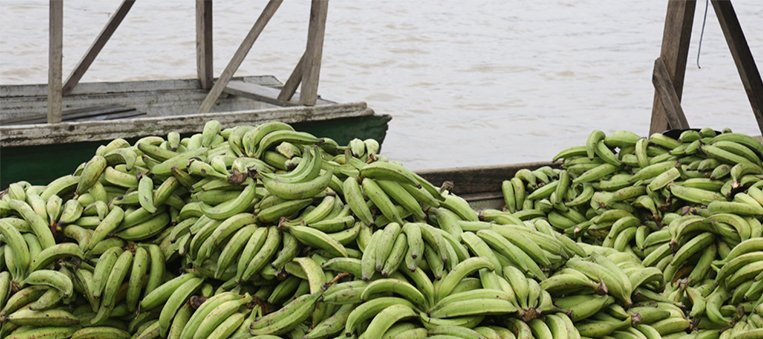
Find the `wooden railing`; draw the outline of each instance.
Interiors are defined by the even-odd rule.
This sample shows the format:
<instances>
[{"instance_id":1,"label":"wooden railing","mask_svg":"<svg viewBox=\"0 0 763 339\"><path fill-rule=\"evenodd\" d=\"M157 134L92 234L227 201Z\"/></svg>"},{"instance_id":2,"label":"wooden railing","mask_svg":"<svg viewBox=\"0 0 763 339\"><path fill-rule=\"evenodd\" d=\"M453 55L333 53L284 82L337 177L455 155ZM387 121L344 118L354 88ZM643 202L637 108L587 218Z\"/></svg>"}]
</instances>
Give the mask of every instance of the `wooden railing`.
<instances>
[{"instance_id":1,"label":"wooden railing","mask_svg":"<svg viewBox=\"0 0 763 339\"><path fill-rule=\"evenodd\" d=\"M217 80L215 80L213 72L213 39L212 22L213 0L196 0L196 29L197 75L201 89L210 91L198 109L198 113L210 113L223 92L260 100L277 105L286 106L300 105L309 106L325 103L317 95L328 4L328 0L312 0L306 49L288 80L280 91L253 84L244 84L231 80L255 42L284 0L269 0L262 12ZM47 123L58 123L62 122L63 97L71 93L133 6L136 0L123 0L67 79L63 82L62 56L63 42L63 0L49 0L50 23L49 38L49 59ZM301 94L295 97L296 91L301 83Z\"/></svg>"}]
</instances>

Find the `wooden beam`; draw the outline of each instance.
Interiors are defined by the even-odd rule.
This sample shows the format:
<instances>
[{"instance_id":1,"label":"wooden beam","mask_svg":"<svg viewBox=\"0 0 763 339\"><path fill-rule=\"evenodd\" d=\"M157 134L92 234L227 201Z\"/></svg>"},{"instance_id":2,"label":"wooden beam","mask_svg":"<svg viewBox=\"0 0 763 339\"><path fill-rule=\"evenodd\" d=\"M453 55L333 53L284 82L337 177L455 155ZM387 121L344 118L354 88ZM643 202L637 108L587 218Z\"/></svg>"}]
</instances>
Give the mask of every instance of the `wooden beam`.
<instances>
[{"instance_id":1,"label":"wooden beam","mask_svg":"<svg viewBox=\"0 0 763 339\"><path fill-rule=\"evenodd\" d=\"M681 100L683 85L692 27L696 5L696 0L669 0L665 22L660 58L665 64L671 81L674 87L674 91L679 101ZM650 128L650 134L655 133L662 132L670 127L679 128L675 126L669 126L668 121L665 115L664 106L660 101L657 91L654 97Z\"/></svg>"},{"instance_id":2,"label":"wooden beam","mask_svg":"<svg viewBox=\"0 0 763 339\"><path fill-rule=\"evenodd\" d=\"M303 72L302 82L300 103L304 105L315 105L317 99L317 95L320 73L323 46L326 20L328 7L328 0L312 0L306 51L306 58Z\"/></svg>"},{"instance_id":3,"label":"wooden beam","mask_svg":"<svg viewBox=\"0 0 763 339\"><path fill-rule=\"evenodd\" d=\"M417 173L425 179L438 187L442 185L443 182L448 181L452 182L454 186L451 192L458 195L467 194L476 194L490 192L501 192L501 183L508 178L512 178L517 171L524 168L534 170L544 166L559 167L561 163L541 162L479 167L460 167L434 170L418 171Z\"/></svg>"},{"instance_id":4,"label":"wooden beam","mask_svg":"<svg viewBox=\"0 0 763 339\"><path fill-rule=\"evenodd\" d=\"M270 19L284 0L270 0L257 20L241 44L220 76L213 86L205 99L202 103L199 109L199 113L207 113L211 112L212 108L232 77L243 61L258 37Z\"/></svg>"},{"instance_id":5,"label":"wooden beam","mask_svg":"<svg viewBox=\"0 0 763 339\"><path fill-rule=\"evenodd\" d=\"M301 82L304 71L304 67L306 58L306 51L301 57L291 74L283 86L278 96L278 99L285 102L291 100L295 93L297 88Z\"/></svg>"},{"instance_id":6,"label":"wooden beam","mask_svg":"<svg viewBox=\"0 0 763 339\"><path fill-rule=\"evenodd\" d=\"M63 0L49 0L49 61L48 84L48 99L47 122L51 124L62 122L62 67L63 21Z\"/></svg>"},{"instance_id":7,"label":"wooden beam","mask_svg":"<svg viewBox=\"0 0 763 339\"><path fill-rule=\"evenodd\" d=\"M681 106L680 101L677 94L674 90L675 86L672 82L666 66L661 58L657 58L655 62L652 80L654 86L665 116L670 127L678 129L688 129L689 125Z\"/></svg>"},{"instance_id":8,"label":"wooden beam","mask_svg":"<svg viewBox=\"0 0 763 339\"><path fill-rule=\"evenodd\" d=\"M121 4L117 11L113 13L106 24L79 63L68 77L63 87L63 95L69 94L79 82L107 42L111 37L131 8L136 0L124 0Z\"/></svg>"},{"instance_id":9,"label":"wooden beam","mask_svg":"<svg viewBox=\"0 0 763 339\"><path fill-rule=\"evenodd\" d=\"M735 63L749 100L755 117L760 130L763 132L763 82L735 12L732 3L728 0L724 1L712 0L712 3Z\"/></svg>"},{"instance_id":10,"label":"wooden beam","mask_svg":"<svg viewBox=\"0 0 763 339\"><path fill-rule=\"evenodd\" d=\"M213 84L213 31L212 0L196 0L196 37L197 75L202 89L209 90Z\"/></svg>"},{"instance_id":11,"label":"wooden beam","mask_svg":"<svg viewBox=\"0 0 763 339\"><path fill-rule=\"evenodd\" d=\"M0 126L0 147L44 145L87 141L110 140L118 138L132 138L151 135L165 135L172 131L183 133L197 133L202 130L206 121L217 120L224 126L254 125L269 121L281 121L289 124L369 116L375 112L362 102L329 105L282 107L244 111L166 116L159 116L128 120L119 122L115 121L66 122L58 124L12 126Z\"/></svg>"}]
</instances>

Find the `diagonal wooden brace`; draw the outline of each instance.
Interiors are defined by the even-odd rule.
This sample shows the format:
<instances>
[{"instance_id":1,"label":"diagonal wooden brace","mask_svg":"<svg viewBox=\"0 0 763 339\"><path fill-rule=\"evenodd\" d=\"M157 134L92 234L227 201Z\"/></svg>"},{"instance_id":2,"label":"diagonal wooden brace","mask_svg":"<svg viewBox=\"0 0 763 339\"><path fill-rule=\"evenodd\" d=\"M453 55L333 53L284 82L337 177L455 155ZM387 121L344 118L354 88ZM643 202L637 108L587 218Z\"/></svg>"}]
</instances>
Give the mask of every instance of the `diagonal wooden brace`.
<instances>
[{"instance_id":1,"label":"diagonal wooden brace","mask_svg":"<svg viewBox=\"0 0 763 339\"><path fill-rule=\"evenodd\" d=\"M217 100L224 90L243 61L253 45L267 24L283 1L284 0L270 0L245 38L218 79L214 84L199 108L199 113L210 113Z\"/></svg>"},{"instance_id":2,"label":"diagonal wooden brace","mask_svg":"<svg viewBox=\"0 0 763 339\"><path fill-rule=\"evenodd\" d=\"M656 58L655 63L652 80L657 96L661 104L669 126L676 129L688 129L689 125L680 104L680 99L675 91L675 87L670 78L666 65L661 58Z\"/></svg>"},{"instance_id":3,"label":"diagonal wooden brace","mask_svg":"<svg viewBox=\"0 0 763 339\"><path fill-rule=\"evenodd\" d=\"M73 90L89 68L99 53L111 37L117 28L123 20L135 2L135 0L124 0L116 12L113 13L109 20L78 64L66 80L63 86L63 95L67 95Z\"/></svg>"},{"instance_id":4,"label":"diagonal wooden brace","mask_svg":"<svg viewBox=\"0 0 763 339\"><path fill-rule=\"evenodd\" d=\"M716 0L712 0L712 4L732 55L752 108L755 117L760 130L763 132L763 82L737 17L732 4L729 0L720 1Z\"/></svg>"}]
</instances>

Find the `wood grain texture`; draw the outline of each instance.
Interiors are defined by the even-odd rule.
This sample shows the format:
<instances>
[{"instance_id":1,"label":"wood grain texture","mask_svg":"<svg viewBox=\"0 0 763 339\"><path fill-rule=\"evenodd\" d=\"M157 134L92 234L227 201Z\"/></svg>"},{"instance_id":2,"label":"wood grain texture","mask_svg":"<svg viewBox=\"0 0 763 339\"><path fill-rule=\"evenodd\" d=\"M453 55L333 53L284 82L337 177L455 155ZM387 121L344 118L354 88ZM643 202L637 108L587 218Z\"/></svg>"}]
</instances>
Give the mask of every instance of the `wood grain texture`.
<instances>
[{"instance_id":1,"label":"wood grain texture","mask_svg":"<svg viewBox=\"0 0 763 339\"><path fill-rule=\"evenodd\" d=\"M751 105L752 110L760 130L763 132L763 82L760 74L739 22L732 4L729 0L724 1L712 0L712 4L717 16L727 43L736 65L737 69Z\"/></svg>"},{"instance_id":2,"label":"wood grain texture","mask_svg":"<svg viewBox=\"0 0 763 339\"><path fill-rule=\"evenodd\" d=\"M49 0L49 56L48 79L47 118L47 122L51 124L62 122L62 60L63 38L63 0Z\"/></svg>"},{"instance_id":3,"label":"wood grain texture","mask_svg":"<svg viewBox=\"0 0 763 339\"><path fill-rule=\"evenodd\" d=\"M107 23L78 64L66 80L62 91L64 95L68 95L77 85L105 45L121 23L136 0L124 0L116 11L112 14Z\"/></svg>"},{"instance_id":4,"label":"wood grain texture","mask_svg":"<svg viewBox=\"0 0 763 339\"><path fill-rule=\"evenodd\" d=\"M113 121L81 122L35 125L0 126L0 147L44 145L87 141L108 140L119 138L130 138L151 135L165 135L170 132L187 133L201 131L206 121L214 119L219 121L225 127L247 124L257 124L269 121L281 121L287 123L296 123L312 121L324 121L328 120L373 115L374 111L368 108L365 102L349 103L313 106L309 107L303 106L245 111L217 113L195 114L173 116L152 117L137 119L128 119L117 122Z\"/></svg>"},{"instance_id":5,"label":"wood grain texture","mask_svg":"<svg viewBox=\"0 0 763 339\"><path fill-rule=\"evenodd\" d=\"M308 33L306 52L305 65L303 72L300 102L304 105L315 105L318 97L318 89L325 29L328 7L328 0L312 0Z\"/></svg>"},{"instance_id":6,"label":"wood grain texture","mask_svg":"<svg viewBox=\"0 0 763 339\"><path fill-rule=\"evenodd\" d=\"M180 79L114 82L80 83L70 95L63 97L63 109L66 110L118 104L134 108L151 116L164 116L183 115L195 113L207 94L199 85L198 79ZM32 114L47 114L47 85L34 84L36 85L0 85L0 120L17 118ZM246 111L275 107L271 104L240 97L227 95L217 100L216 110L221 112ZM270 87L275 91L283 84L272 76L248 76L246 77L235 77L234 80Z\"/></svg>"},{"instance_id":7,"label":"wood grain texture","mask_svg":"<svg viewBox=\"0 0 763 339\"><path fill-rule=\"evenodd\" d=\"M278 95L278 100L286 102L291 100L296 92L301 82L304 71L306 57L306 53L303 54Z\"/></svg>"},{"instance_id":8,"label":"wood grain texture","mask_svg":"<svg viewBox=\"0 0 763 339\"><path fill-rule=\"evenodd\" d=\"M243 61L253 45L267 24L281 4L283 0L270 0L245 38L218 79L214 84L198 110L201 113L207 113L211 112L217 100L223 92L229 82Z\"/></svg>"},{"instance_id":9,"label":"wood grain texture","mask_svg":"<svg viewBox=\"0 0 763 339\"><path fill-rule=\"evenodd\" d=\"M652 80L661 105L669 126L676 129L686 129L690 128L676 92L674 90L675 86L672 82L666 66L661 58L657 58L655 62Z\"/></svg>"},{"instance_id":10,"label":"wood grain texture","mask_svg":"<svg viewBox=\"0 0 763 339\"><path fill-rule=\"evenodd\" d=\"M668 5L663 34L661 51L659 56L665 64L676 94L679 100L681 99L692 28L696 4L696 0L672 0L667 1ZM659 95L655 92L652 109L650 129L650 134L664 131L671 127L678 128L674 126L669 126L667 119L664 113L663 105L659 101Z\"/></svg>"},{"instance_id":11,"label":"wood grain texture","mask_svg":"<svg viewBox=\"0 0 763 339\"><path fill-rule=\"evenodd\" d=\"M147 114L144 112L140 112L133 108L122 105L115 104L113 105L100 106L67 110L62 110L62 121L108 120L142 116ZM46 116L43 114L29 114L22 117L9 119L0 119L0 125L13 125L36 124L42 124L46 123Z\"/></svg>"},{"instance_id":12,"label":"wood grain texture","mask_svg":"<svg viewBox=\"0 0 763 339\"><path fill-rule=\"evenodd\" d=\"M202 89L209 90L213 84L213 35L213 4L211 0L196 0L196 45L197 67L197 76Z\"/></svg>"}]
</instances>

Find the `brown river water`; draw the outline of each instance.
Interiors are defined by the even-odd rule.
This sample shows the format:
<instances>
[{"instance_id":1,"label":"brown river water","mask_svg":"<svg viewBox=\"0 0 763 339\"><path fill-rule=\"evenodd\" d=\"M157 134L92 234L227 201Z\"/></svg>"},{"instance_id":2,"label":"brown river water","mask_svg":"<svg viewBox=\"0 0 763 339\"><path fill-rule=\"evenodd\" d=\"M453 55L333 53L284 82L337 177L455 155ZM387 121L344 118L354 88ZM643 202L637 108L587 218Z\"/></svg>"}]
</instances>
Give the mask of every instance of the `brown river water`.
<instances>
[{"instance_id":1,"label":"brown river water","mask_svg":"<svg viewBox=\"0 0 763 339\"><path fill-rule=\"evenodd\" d=\"M343 102L366 101L376 112L393 116L382 152L416 170L452 167L481 166L548 160L562 148L582 144L593 128L605 131L628 130L644 135L648 132L653 94L651 75L654 59L659 55L667 1L586 0L372 1L331 0L329 7L319 93L327 99ZM194 1L188 0L138 1L87 73L82 82L195 77ZM760 133L713 9L709 8L699 67L695 64L706 2L698 0L682 104L691 126L721 128L752 134ZM47 83L47 0L1 0L0 5L0 84ZM288 0L281 6L236 74L241 75L273 74L284 82L306 46L309 0ZM120 2L67 0L64 9L64 74L68 75ZM259 14L266 1L225 0L214 3L215 75L220 73ZM763 69L763 0L733 0L759 69Z\"/></svg>"}]
</instances>

